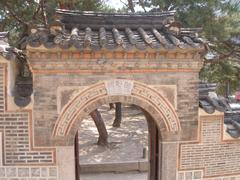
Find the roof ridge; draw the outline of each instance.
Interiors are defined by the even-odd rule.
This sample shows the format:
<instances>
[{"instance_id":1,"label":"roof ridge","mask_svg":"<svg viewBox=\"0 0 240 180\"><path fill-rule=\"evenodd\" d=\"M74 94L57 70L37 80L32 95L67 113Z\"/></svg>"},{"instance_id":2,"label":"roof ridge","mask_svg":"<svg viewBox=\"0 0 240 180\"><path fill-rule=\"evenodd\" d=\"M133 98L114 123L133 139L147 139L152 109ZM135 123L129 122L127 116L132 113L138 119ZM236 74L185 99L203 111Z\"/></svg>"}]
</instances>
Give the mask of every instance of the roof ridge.
<instances>
[{"instance_id":1,"label":"roof ridge","mask_svg":"<svg viewBox=\"0 0 240 180\"><path fill-rule=\"evenodd\" d=\"M163 16L175 16L176 11L171 11L153 12L134 12L136 13L128 12L104 12L88 11L72 10L60 9L56 9L56 13L58 14L69 15L98 15L108 16L112 15L117 16L150 16L158 16L156 17Z\"/></svg>"}]
</instances>

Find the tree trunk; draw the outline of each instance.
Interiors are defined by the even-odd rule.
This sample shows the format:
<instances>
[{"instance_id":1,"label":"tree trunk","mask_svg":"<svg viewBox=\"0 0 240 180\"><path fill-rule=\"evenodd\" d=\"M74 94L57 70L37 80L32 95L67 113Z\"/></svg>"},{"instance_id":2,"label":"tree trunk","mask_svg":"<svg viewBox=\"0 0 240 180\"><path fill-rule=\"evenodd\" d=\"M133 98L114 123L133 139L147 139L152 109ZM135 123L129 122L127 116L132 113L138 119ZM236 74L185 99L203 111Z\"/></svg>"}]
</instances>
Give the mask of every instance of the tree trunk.
<instances>
[{"instance_id":1,"label":"tree trunk","mask_svg":"<svg viewBox=\"0 0 240 180\"><path fill-rule=\"evenodd\" d=\"M128 7L131 11L133 14L135 12L133 0L128 0Z\"/></svg>"},{"instance_id":2,"label":"tree trunk","mask_svg":"<svg viewBox=\"0 0 240 180\"><path fill-rule=\"evenodd\" d=\"M226 84L226 95L225 95L227 99L229 97L230 93L230 81L227 81Z\"/></svg>"},{"instance_id":3,"label":"tree trunk","mask_svg":"<svg viewBox=\"0 0 240 180\"><path fill-rule=\"evenodd\" d=\"M94 121L95 124L99 133L98 143L96 144L104 146L108 144L108 135L106 127L104 122L99 111L97 109L95 110L94 111L90 113L90 115Z\"/></svg>"},{"instance_id":4,"label":"tree trunk","mask_svg":"<svg viewBox=\"0 0 240 180\"><path fill-rule=\"evenodd\" d=\"M75 0L66 0L68 1L64 0L64 1L59 0L57 1L60 9L74 10L75 8Z\"/></svg>"},{"instance_id":5,"label":"tree trunk","mask_svg":"<svg viewBox=\"0 0 240 180\"><path fill-rule=\"evenodd\" d=\"M109 104L110 110L114 109L114 103L111 103Z\"/></svg>"},{"instance_id":6,"label":"tree trunk","mask_svg":"<svg viewBox=\"0 0 240 180\"><path fill-rule=\"evenodd\" d=\"M119 101L117 104L116 102L115 113L115 119L113 123L113 127L120 127L122 119L122 111L121 104Z\"/></svg>"}]
</instances>

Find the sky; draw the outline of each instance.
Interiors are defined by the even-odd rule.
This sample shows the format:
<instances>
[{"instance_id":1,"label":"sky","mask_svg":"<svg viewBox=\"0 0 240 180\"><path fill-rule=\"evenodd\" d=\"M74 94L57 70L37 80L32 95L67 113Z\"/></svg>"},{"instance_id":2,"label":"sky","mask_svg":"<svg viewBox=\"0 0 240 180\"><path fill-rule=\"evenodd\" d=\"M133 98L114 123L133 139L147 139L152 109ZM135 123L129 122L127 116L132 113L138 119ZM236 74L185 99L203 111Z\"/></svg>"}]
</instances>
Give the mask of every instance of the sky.
<instances>
[{"instance_id":1,"label":"sky","mask_svg":"<svg viewBox=\"0 0 240 180\"><path fill-rule=\"evenodd\" d=\"M117 9L123 7L124 6L122 2L119 0L106 0L106 4L107 4ZM123 1L124 3L124 0Z\"/></svg>"},{"instance_id":2,"label":"sky","mask_svg":"<svg viewBox=\"0 0 240 180\"><path fill-rule=\"evenodd\" d=\"M122 8L124 5L122 2L128 3L127 2L127 0L105 0L106 4L115 8L116 9ZM140 6L136 6L135 9L137 11L143 11L143 10Z\"/></svg>"}]
</instances>

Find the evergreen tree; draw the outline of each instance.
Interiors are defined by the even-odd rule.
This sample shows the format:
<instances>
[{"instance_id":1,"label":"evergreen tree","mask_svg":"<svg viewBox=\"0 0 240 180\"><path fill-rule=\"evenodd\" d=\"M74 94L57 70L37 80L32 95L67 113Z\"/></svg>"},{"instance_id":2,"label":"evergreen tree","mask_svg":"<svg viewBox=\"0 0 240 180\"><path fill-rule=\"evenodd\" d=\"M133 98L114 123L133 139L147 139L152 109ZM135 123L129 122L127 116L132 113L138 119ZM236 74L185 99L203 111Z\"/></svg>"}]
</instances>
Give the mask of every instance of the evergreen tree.
<instances>
[{"instance_id":1,"label":"evergreen tree","mask_svg":"<svg viewBox=\"0 0 240 180\"><path fill-rule=\"evenodd\" d=\"M74 10L95 11L113 11L113 9L105 5L103 0L37 0L0 0L0 31L10 31L10 42L12 45L21 49L21 44L23 43L24 39L28 34L31 28L35 26L43 26L47 27L51 22L53 20L54 16L55 9L59 8L66 9Z\"/></svg>"},{"instance_id":2,"label":"evergreen tree","mask_svg":"<svg viewBox=\"0 0 240 180\"><path fill-rule=\"evenodd\" d=\"M143 8L143 11L161 11L176 11L176 20L182 23L183 27L202 27L201 37L208 41L208 49L209 51L205 59L206 65L202 70L199 77L211 82L215 82L219 84L219 92L224 93L230 83L230 92L235 90L238 86L240 79L236 71L236 62L240 62L240 0L225 0L227 1L211 0L206 1L200 0L128 0L126 4L125 4L128 9L133 12L135 11L134 7L139 6ZM233 62L226 62L228 61L233 61Z\"/></svg>"}]
</instances>

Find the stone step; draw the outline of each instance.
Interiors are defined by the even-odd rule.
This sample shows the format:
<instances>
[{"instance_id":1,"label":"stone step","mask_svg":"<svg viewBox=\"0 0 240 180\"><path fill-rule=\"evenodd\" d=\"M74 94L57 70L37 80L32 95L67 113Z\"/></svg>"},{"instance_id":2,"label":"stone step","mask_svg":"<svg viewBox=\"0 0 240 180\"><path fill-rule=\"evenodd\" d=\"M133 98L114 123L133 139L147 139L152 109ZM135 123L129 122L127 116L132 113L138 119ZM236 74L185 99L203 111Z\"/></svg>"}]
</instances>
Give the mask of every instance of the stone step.
<instances>
[{"instance_id":1,"label":"stone step","mask_svg":"<svg viewBox=\"0 0 240 180\"><path fill-rule=\"evenodd\" d=\"M135 171L144 172L148 171L149 162L147 160L144 160L140 161L131 161L125 162L127 161L122 162L104 163L96 163L84 164L80 164L80 173L92 173L109 172L122 172Z\"/></svg>"}]
</instances>

